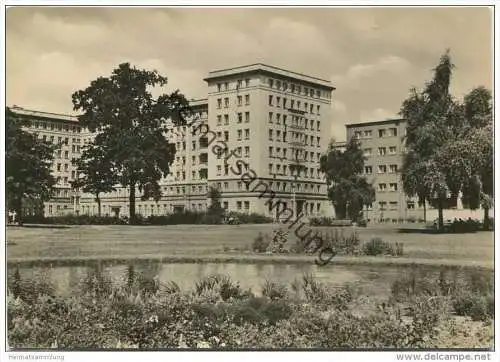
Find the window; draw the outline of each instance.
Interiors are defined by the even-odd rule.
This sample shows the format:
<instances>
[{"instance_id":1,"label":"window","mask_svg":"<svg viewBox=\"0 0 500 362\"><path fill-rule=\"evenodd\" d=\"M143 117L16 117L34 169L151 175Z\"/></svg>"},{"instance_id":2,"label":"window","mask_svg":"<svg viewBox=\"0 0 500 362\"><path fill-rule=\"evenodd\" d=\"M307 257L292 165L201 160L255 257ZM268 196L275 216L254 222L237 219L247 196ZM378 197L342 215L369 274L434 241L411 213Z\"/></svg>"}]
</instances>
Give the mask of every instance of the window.
<instances>
[{"instance_id":1,"label":"window","mask_svg":"<svg viewBox=\"0 0 500 362\"><path fill-rule=\"evenodd\" d=\"M277 140L279 143L281 135L281 131L279 130L277 130L276 135Z\"/></svg>"},{"instance_id":2,"label":"window","mask_svg":"<svg viewBox=\"0 0 500 362\"><path fill-rule=\"evenodd\" d=\"M216 175L219 176L221 175L222 168L221 165L217 165L217 171Z\"/></svg>"},{"instance_id":3,"label":"window","mask_svg":"<svg viewBox=\"0 0 500 362\"><path fill-rule=\"evenodd\" d=\"M196 141L192 141L192 149L193 151L196 150Z\"/></svg>"},{"instance_id":4,"label":"window","mask_svg":"<svg viewBox=\"0 0 500 362\"><path fill-rule=\"evenodd\" d=\"M391 210L397 210L398 203L395 201L391 201L390 203L389 201L390 209Z\"/></svg>"},{"instance_id":5,"label":"window","mask_svg":"<svg viewBox=\"0 0 500 362\"><path fill-rule=\"evenodd\" d=\"M364 138L371 138L372 136L372 131L370 130L365 130L364 133Z\"/></svg>"},{"instance_id":6,"label":"window","mask_svg":"<svg viewBox=\"0 0 500 362\"><path fill-rule=\"evenodd\" d=\"M229 173L229 165L225 164L224 167L224 174L226 177Z\"/></svg>"},{"instance_id":7,"label":"window","mask_svg":"<svg viewBox=\"0 0 500 362\"><path fill-rule=\"evenodd\" d=\"M242 86L242 80L238 80L237 83L237 89L240 89Z\"/></svg>"},{"instance_id":8,"label":"window","mask_svg":"<svg viewBox=\"0 0 500 362\"><path fill-rule=\"evenodd\" d=\"M242 96L237 96L237 102L238 106L242 106Z\"/></svg>"},{"instance_id":9,"label":"window","mask_svg":"<svg viewBox=\"0 0 500 362\"><path fill-rule=\"evenodd\" d=\"M390 183L389 187L390 191L393 191L394 192L398 190L398 184L396 183Z\"/></svg>"},{"instance_id":10,"label":"window","mask_svg":"<svg viewBox=\"0 0 500 362\"><path fill-rule=\"evenodd\" d=\"M393 155L396 154L397 149L396 146L390 146L389 149L389 154Z\"/></svg>"},{"instance_id":11,"label":"window","mask_svg":"<svg viewBox=\"0 0 500 362\"><path fill-rule=\"evenodd\" d=\"M289 108L293 109L294 107L294 102L295 102L292 98L291 103L291 107Z\"/></svg>"},{"instance_id":12,"label":"window","mask_svg":"<svg viewBox=\"0 0 500 362\"><path fill-rule=\"evenodd\" d=\"M245 129L245 140L249 140L250 136L250 129Z\"/></svg>"},{"instance_id":13,"label":"window","mask_svg":"<svg viewBox=\"0 0 500 362\"><path fill-rule=\"evenodd\" d=\"M273 139L273 130L270 129L268 133L269 139L270 140L272 141Z\"/></svg>"},{"instance_id":14,"label":"window","mask_svg":"<svg viewBox=\"0 0 500 362\"><path fill-rule=\"evenodd\" d=\"M192 179L196 179L196 172L194 171L191 172L191 177ZM193 187L194 189L194 186Z\"/></svg>"},{"instance_id":15,"label":"window","mask_svg":"<svg viewBox=\"0 0 500 362\"><path fill-rule=\"evenodd\" d=\"M317 137L317 147L320 147L320 137Z\"/></svg>"},{"instance_id":16,"label":"window","mask_svg":"<svg viewBox=\"0 0 500 362\"><path fill-rule=\"evenodd\" d=\"M281 118L281 114L276 114L276 123L279 124L280 124Z\"/></svg>"},{"instance_id":17,"label":"window","mask_svg":"<svg viewBox=\"0 0 500 362\"><path fill-rule=\"evenodd\" d=\"M386 173L386 165L379 165L378 168L378 173Z\"/></svg>"},{"instance_id":18,"label":"window","mask_svg":"<svg viewBox=\"0 0 500 362\"><path fill-rule=\"evenodd\" d=\"M386 136L386 130L384 129L380 129L379 131L378 129L379 135L380 139L381 138Z\"/></svg>"},{"instance_id":19,"label":"window","mask_svg":"<svg viewBox=\"0 0 500 362\"><path fill-rule=\"evenodd\" d=\"M237 140L240 141L241 141L242 137L242 130L240 129L241 130L237 130Z\"/></svg>"},{"instance_id":20,"label":"window","mask_svg":"<svg viewBox=\"0 0 500 362\"><path fill-rule=\"evenodd\" d=\"M217 85L217 91L220 92L221 92L221 85L219 82Z\"/></svg>"},{"instance_id":21,"label":"window","mask_svg":"<svg viewBox=\"0 0 500 362\"><path fill-rule=\"evenodd\" d=\"M223 203L223 207L226 211L228 208L228 203L229 202L225 201Z\"/></svg>"},{"instance_id":22,"label":"window","mask_svg":"<svg viewBox=\"0 0 500 362\"><path fill-rule=\"evenodd\" d=\"M250 86L250 79L245 79L245 86L248 87Z\"/></svg>"},{"instance_id":23,"label":"window","mask_svg":"<svg viewBox=\"0 0 500 362\"><path fill-rule=\"evenodd\" d=\"M228 108L229 106L229 98L224 98L224 108Z\"/></svg>"},{"instance_id":24,"label":"window","mask_svg":"<svg viewBox=\"0 0 500 362\"><path fill-rule=\"evenodd\" d=\"M237 209L240 210L241 210L242 206L242 202L241 201L237 201L236 203L237 205Z\"/></svg>"},{"instance_id":25,"label":"window","mask_svg":"<svg viewBox=\"0 0 500 362\"><path fill-rule=\"evenodd\" d=\"M379 147L378 150L378 155L383 156L387 155L386 154L386 147Z\"/></svg>"},{"instance_id":26,"label":"window","mask_svg":"<svg viewBox=\"0 0 500 362\"><path fill-rule=\"evenodd\" d=\"M279 107L280 107L281 99L281 97L277 97L276 100L276 106Z\"/></svg>"},{"instance_id":27,"label":"window","mask_svg":"<svg viewBox=\"0 0 500 362\"><path fill-rule=\"evenodd\" d=\"M244 157L248 157L246 158L250 157L250 147L248 146L245 147L245 152Z\"/></svg>"},{"instance_id":28,"label":"window","mask_svg":"<svg viewBox=\"0 0 500 362\"><path fill-rule=\"evenodd\" d=\"M274 84L274 83L273 79L269 79L268 82L270 88L273 88Z\"/></svg>"},{"instance_id":29,"label":"window","mask_svg":"<svg viewBox=\"0 0 500 362\"><path fill-rule=\"evenodd\" d=\"M397 173L398 169L398 165L397 164L393 164L389 166L390 173Z\"/></svg>"},{"instance_id":30,"label":"window","mask_svg":"<svg viewBox=\"0 0 500 362\"><path fill-rule=\"evenodd\" d=\"M250 95L246 94L248 95L245 95L245 105L250 105Z\"/></svg>"},{"instance_id":31,"label":"window","mask_svg":"<svg viewBox=\"0 0 500 362\"><path fill-rule=\"evenodd\" d=\"M378 184L378 191L379 191L383 192L387 190L386 184L385 183L382 183Z\"/></svg>"},{"instance_id":32,"label":"window","mask_svg":"<svg viewBox=\"0 0 500 362\"><path fill-rule=\"evenodd\" d=\"M320 115L320 105L317 105L317 115Z\"/></svg>"},{"instance_id":33,"label":"window","mask_svg":"<svg viewBox=\"0 0 500 362\"><path fill-rule=\"evenodd\" d=\"M249 201L245 201L244 203L244 207L245 211L246 211L248 212L250 207L249 207L250 205Z\"/></svg>"},{"instance_id":34,"label":"window","mask_svg":"<svg viewBox=\"0 0 500 362\"><path fill-rule=\"evenodd\" d=\"M269 157L272 158L273 156L273 147L269 147Z\"/></svg>"},{"instance_id":35,"label":"window","mask_svg":"<svg viewBox=\"0 0 500 362\"><path fill-rule=\"evenodd\" d=\"M387 202L383 201L379 202L379 209L382 211L386 210L386 208Z\"/></svg>"},{"instance_id":36,"label":"window","mask_svg":"<svg viewBox=\"0 0 500 362\"><path fill-rule=\"evenodd\" d=\"M250 121L250 112L245 112L245 123L249 123Z\"/></svg>"},{"instance_id":37,"label":"window","mask_svg":"<svg viewBox=\"0 0 500 362\"><path fill-rule=\"evenodd\" d=\"M355 131L354 134L354 138L356 139L360 139L361 137L361 133L362 135L361 131Z\"/></svg>"},{"instance_id":38,"label":"window","mask_svg":"<svg viewBox=\"0 0 500 362\"><path fill-rule=\"evenodd\" d=\"M228 131L224 131L224 139L226 142L229 141L229 133Z\"/></svg>"},{"instance_id":39,"label":"window","mask_svg":"<svg viewBox=\"0 0 500 362\"><path fill-rule=\"evenodd\" d=\"M61 165L59 162L57 165L57 171L61 171Z\"/></svg>"},{"instance_id":40,"label":"window","mask_svg":"<svg viewBox=\"0 0 500 362\"><path fill-rule=\"evenodd\" d=\"M286 125L287 117L286 115L283 115L283 125Z\"/></svg>"},{"instance_id":41,"label":"window","mask_svg":"<svg viewBox=\"0 0 500 362\"><path fill-rule=\"evenodd\" d=\"M269 123L273 123L273 112L269 112Z\"/></svg>"},{"instance_id":42,"label":"window","mask_svg":"<svg viewBox=\"0 0 500 362\"><path fill-rule=\"evenodd\" d=\"M368 148L364 149L364 156L366 157L370 157L372 154L372 150L371 148Z\"/></svg>"},{"instance_id":43,"label":"window","mask_svg":"<svg viewBox=\"0 0 500 362\"><path fill-rule=\"evenodd\" d=\"M227 91L229 87L228 82L225 82L224 87L226 91Z\"/></svg>"},{"instance_id":44,"label":"window","mask_svg":"<svg viewBox=\"0 0 500 362\"><path fill-rule=\"evenodd\" d=\"M415 209L415 202L413 201L407 201L407 209Z\"/></svg>"},{"instance_id":45,"label":"window","mask_svg":"<svg viewBox=\"0 0 500 362\"><path fill-rule=\"evenodd\" d=\"M67 159L69 158L69 153L70 152L66 151L64 153L64 158Z\"/></svg>"},{"instance_id":46,"label":"window","mask_svg":"<svg viewBox=\"0 0 500 362\"><path fill-rule=\"evenodd\" d=\"M389 130L390 136L397 136L397 128L390 128Z\"/></svg>"},{"instance_id":47,"label":"window","mask_svg":"<svg viewBox=\"0 0 500 362\"><path fill-rule=\"evenodd\" d=\"M365 174L372 174L372 166L365 166Z\"/></svg>"},{"instance_id":48,"label":"window","mask_svg":"<svg viewBox=\"0 0 500 362\"><path fill-rule=\"evenodd\" d=\"M287 99L285 98L283 98L283 108L286 108L287 103Z\"/></svg>"},{"instance_id":49,"label":"window","mask_svg":"<svg viewBox=\"0 0 500 362\"><path fill-rule=\"evenodd\" d=\"M218 98L220 99L217 99L217 107L219 110L222 106L222 99Z\"/></svg>"},{"instance_id":50,"label":"window","mask_svg":"<svg viewBox=\"0 0 500 362\"><path fill-rule=\"evenodd\" d=\"M242 153L242 148L241 146L236 149L236 153L238 157L241 157Z\"/></svg>"},{"instance_id":51,"label":"window","mask_svg":"<svg viewBox=\"0 0 500 362\"><path fill-rule=\"evenodd\" d=\"M273 164L268 164L268 168L269 174L273 174Z\"/></svg>"},{"instance_id":52,"label":"window","mask_svg":"<svg viewBox=\"0 0 500 362\"><path fill-rule=\"evenodd\" d=\"M242 186L242 182L240 180L239 182L238 180L237 185L238 190L241 190Z\"/></svg>"},{"instance_id":53,"label":"window","mask_svg":"<svg viewBox=\"0 0 500 362\"><path fill-rule=\"evenodd\" d=\"M269 106L273 106L273 96L271 95L269 95L269 104L268 102Z\"/></svg>"},{"instance_id":54,"label":"window","mask_svg":"<svg viewBox=\"0 0 500 362\"><path fill-rule=\"evenodd\" d=\"M368 211L372 210L373 206L372 203L369 203L364 206L366 206L366 210Z\"/></svg>"},{"instance_id":55,"label":"window","mask_svg":"<svg viewBox=\"0 0 500 362\"><path fill-rule=\"evenodd\" d=\"M317 131L320 131L320 121L317 121Z\"/></svg>"}]
</instances>

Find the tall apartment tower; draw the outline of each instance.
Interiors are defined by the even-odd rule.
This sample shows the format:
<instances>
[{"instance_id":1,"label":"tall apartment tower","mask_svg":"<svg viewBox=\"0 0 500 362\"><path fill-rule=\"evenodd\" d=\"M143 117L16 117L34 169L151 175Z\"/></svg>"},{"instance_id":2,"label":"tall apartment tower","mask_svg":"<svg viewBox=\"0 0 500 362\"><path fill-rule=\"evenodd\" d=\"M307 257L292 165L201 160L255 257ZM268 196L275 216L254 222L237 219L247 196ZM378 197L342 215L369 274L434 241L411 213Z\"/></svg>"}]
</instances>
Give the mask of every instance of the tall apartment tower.
<instances>
[{"instance_id":1,"label":"tall apartment tower","mask_svg":"<svg viewBox=\"0 0 500 362\"><path fill-rule=\"evenodd\" d=\"M301 211L307 216L332 215L333 209L326 196L326 186L324 178L319 169L320 155L326 150L329 139L331 94L334 88L328 81L261 64L252 65L213 71L204 79L208 85L208 124L211 131L215 132L219 140L223 140L230 150L235 150L234 154L248 164L248 168L254 171L260 181L265 182L275 192L277 199L285 203L297 216ZM257 212L271 217L275 216L266 200L259 197L262 190L254 190L241 181L240 177L231 172L230 164L234 164L234 159L226 162L224 155L208 152L208 179L210 184L220 188L222 195L222 201L225 209L242 212Z\"/></svg>"}]
</instances>

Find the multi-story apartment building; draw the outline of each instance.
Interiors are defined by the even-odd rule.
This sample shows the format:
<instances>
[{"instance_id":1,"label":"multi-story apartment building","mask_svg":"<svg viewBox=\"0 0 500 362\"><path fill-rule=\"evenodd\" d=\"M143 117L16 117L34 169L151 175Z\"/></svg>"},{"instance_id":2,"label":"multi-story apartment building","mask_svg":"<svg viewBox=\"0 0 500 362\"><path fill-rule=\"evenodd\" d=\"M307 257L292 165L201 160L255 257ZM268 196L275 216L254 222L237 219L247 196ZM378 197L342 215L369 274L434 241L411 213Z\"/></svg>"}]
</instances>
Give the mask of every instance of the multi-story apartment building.
<instances>
[{"instance_id":1,"label":"multi-story apartment building","mask_svg":"<svg viewBox=\"0 0 500 362\"><path fill-rule=\"evenodd\" d=\"M44 209L43 211L45 215L60 215L78 212L78 201L77 196L71 186L70 182L74 180L76 176L76 170L72 163L72 160L79 157L83 144L82 139L86 134L84 129L78 125L77 117L51 113L28 110L15 106L11 109L16 115L26 121L27 126L24 129L35 134L38 138L61 146L55 151L52 172L57 181L52 199L44 204ZM29 214L41 212L25 205L30 209L24 210Z\"/></svg>"},{"instance_id":2,"label":"multi-story apartment building","mask_svg":"<svg viewBox=\"0 0 500 362\"><path fill-rule=\"evenodd\" d=\"M346 125L347 139L354 137L360 141L363 152L366 159L363 173L367 176L368 181L372 183L376 193L376 202L364 209L364 217L373 222L379 222L387 219L394 220L407 219L412 217L419 218L418 205L413 199L408 199L402 190L400 171L402 164L402 155L404 151L404 138L406 130L406 122L402 118L389 120Z\"/></svg>"},{"instance_id":3,"label":"multi-story apartment building","mask_svg":"<svg viewBox=\"0 0 500 362\"><path fill-rule=\"evenodd\" d=\"M170 170L170 174L160 181L163 197L159 202L140 200L139 192L135 212L144 216L159 215L181 210L205 210L207 206L207 193L209 185L218 187L222 194L222 205L227 211L255 212L275 217L265 198L261 198L262 190L247 186L240 177L232 172L231 162L238 158L247 164L246 169L254 172L258 181L266 183L279 199L297 215L302 212L306 215L333 215L333 209L326 196L326 186L323 175L319 172L319 157L326 149L329 139L331 94L334 89L328 81L261 64L246 66L210 72L205 79L208 85L208 99L190 101L195 114L195 124L207 124L211 132L215 132L217 139L224 142L235 159L229 160L209 146L205 135L192 131L191 126L173 127L167 136L176 146L175 161ZM30 130L49 140L63 143L63 147L54 160L54 173L59 179L54 200L45 204L45 214L49 216L70 213L97 214L97 205L93 195L84 194L71 189L70 183L76 176L70 159L80 156L81 148L92 140L92 135L79 126L75 117L25 110L15 106L13 111L32 120ZM116 191L101 196L102 215L128 215L128 189L118 186Z\"/></svg>"},{"instance_id":4,"label":"multi-story apartment building","mask_svg":"<svg viewBox=\"0 0 500 362\"><path fill-rule=\"evenodd\" d=\"M418 205L417 199L408 197L402 190L401 170L405 148L406 123L405 119L391 119L387 120L346 125L347 141L354 137L359 140L366 159L364 167L364 173L375 189L375 202L364 209L364 218L372 222L412 220L434 220L437 216L437 210L428 205L424 208ZM481 211L472 211L464 209L459 196L456 206L444 212L447 219L471 217L481 219Z\"/></svg>"},{"instance_id":5,"label":"multi-story apartment building","mask_svg":"<svg viewBox=\"0 0 500 362\"><path fill-rule=\"evenodd\" d=\"M269 186L276 196L281 201L297 215L302 212L306 215L327 215L332 213L333 209L326 196L326 186L323 175L319 171L319 155L326 150L329 136L331 94L334 89L328 81L261 64L252 65L210 72L205 80L208 84L208 124L210 129L216 133L218 139L223 140L230 150L235 150L235 156L245 161L248 165L248 169L253 170L258 180ZM223 154L209 153L209 182L216 184L222 192L223 204L225 209L243 212L255 212L273 217L277 216L265 198L259 198L262 189L254 189L231 171L231 160L227 162Z\"/></svg>"}]
</instances>

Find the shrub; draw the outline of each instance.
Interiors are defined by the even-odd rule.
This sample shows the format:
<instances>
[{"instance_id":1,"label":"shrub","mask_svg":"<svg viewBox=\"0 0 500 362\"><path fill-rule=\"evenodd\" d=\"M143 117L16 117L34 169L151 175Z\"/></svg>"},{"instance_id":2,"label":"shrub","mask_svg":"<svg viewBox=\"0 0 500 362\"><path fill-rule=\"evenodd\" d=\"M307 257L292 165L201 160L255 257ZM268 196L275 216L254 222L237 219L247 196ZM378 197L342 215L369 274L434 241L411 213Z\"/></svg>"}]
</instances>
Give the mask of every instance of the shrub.
<instances>
[{"instance_id":1,"label":"shrub","mask_svg":"<svg viewBox=\"0 0 500 362\"><path fill-rule=\"evenodd\" d=\"M235 212L230 212L226 215L229 217L233 217L238 219L240 223L245 224L263 224L272 223L273 219L270 217L256 213L249 213L251 214Z\"/></svg>"},{"instance_id":2,"label":"shrub","mask_svg":"<svg viewBox=\"0 0 500 362\"><path fill-rule=\"evenodd\" d=\"M281 284L275 283L268 280L267 279L262 289L262 295L271 299L281 299L286 298L288 294L288 290L286 286Z\"/></svg>"},{"instance_id":3,"label":"shrub","mask_svg":"<svg viewBox=\"0 0 500 362\"><path fill-rule=\"evenodd\" d=\"M395 251L393 246L390 244L384 241L380 238L373 238L368 242L366 242L363 246L363 253L367 255L373 256L382 255L395 255Z\"/></svg>"},{"instance_id":4,"label":"shrub","mask_svg":"<svg viewBox=\"0 0 500 362\"><path fill-rule=\"evenodd\" d=\"M252 250L259 253L262 253L267 251L270 244L270 240L268 236L263 234L260 231L259 234L255 238L252 245Z\"/></svg>"}]
</instances>

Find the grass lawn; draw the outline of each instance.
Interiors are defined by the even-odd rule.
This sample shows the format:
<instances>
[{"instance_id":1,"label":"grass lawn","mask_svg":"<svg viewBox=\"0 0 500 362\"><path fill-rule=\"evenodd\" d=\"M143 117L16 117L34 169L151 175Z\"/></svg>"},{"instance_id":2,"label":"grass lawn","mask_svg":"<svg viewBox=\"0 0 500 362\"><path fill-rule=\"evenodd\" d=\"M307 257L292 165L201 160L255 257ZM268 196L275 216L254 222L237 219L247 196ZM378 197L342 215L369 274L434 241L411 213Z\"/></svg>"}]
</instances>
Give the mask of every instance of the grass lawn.
<instances>
[{"instance_id":1,"label":"grass lawn","mask_svg":"<svg viewBox=\"0 0 500 362\"><path fill-rule=\"evenodd\" d=\"M268 233L277 225L186 225L164 226L80 226L8 227L7 232L8 247L7 252L8 262L43 260L61 260L126 259L143 258L186 261L198 261L301 262L312 262L313 257L296 255L259 255L243 250L248 248L259 232ZM354 263L409 263L465 265L477 265L489 268L493 268L493 232L480 232L473 234L424 234L415 231L415 226L403 233L395 226L385 225L356 229L363 243L373 237L380 237L386 241L404 243L404 256L399 258L373 257L336 257L335 262ZM335 229L322 227L317 229L324 231ZM350 233L350 229L344 229L344 233Z\"/></svg>"}]
</instances>

